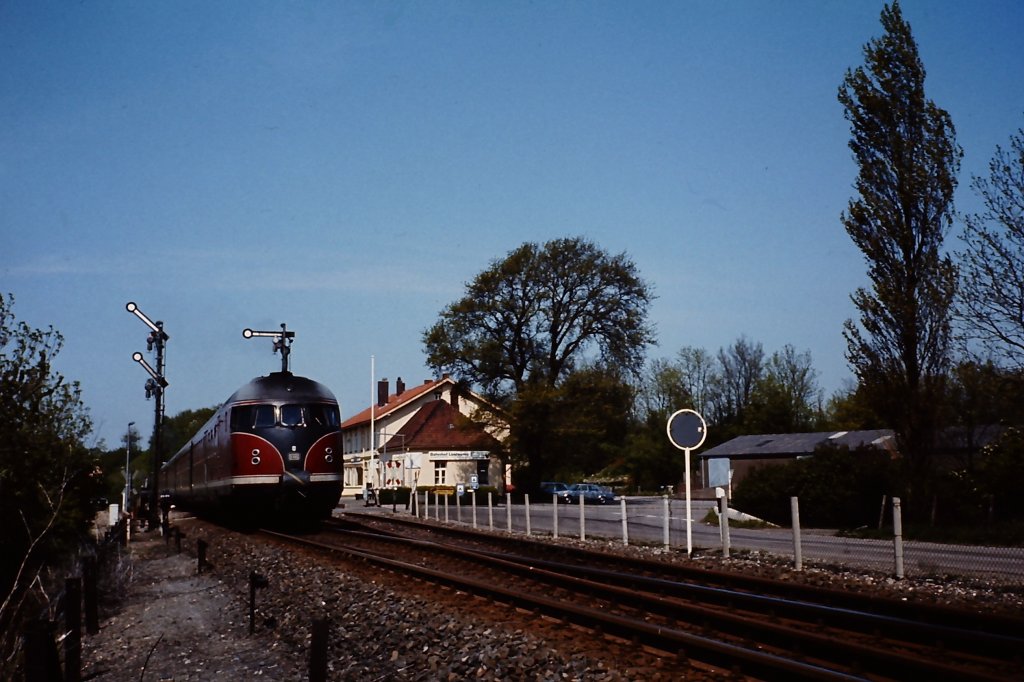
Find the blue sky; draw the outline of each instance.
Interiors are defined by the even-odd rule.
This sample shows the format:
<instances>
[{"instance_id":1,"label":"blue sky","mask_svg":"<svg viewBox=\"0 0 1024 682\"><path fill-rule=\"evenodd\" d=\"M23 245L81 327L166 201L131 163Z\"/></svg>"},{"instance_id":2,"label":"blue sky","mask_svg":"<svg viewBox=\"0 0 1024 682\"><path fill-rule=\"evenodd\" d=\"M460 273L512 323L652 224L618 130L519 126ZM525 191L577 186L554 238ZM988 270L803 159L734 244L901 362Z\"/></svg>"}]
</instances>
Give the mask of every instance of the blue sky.
<instances>
[{"instance_id":1,"label":"blue sky","mask_svg":"<svg viewBox=\"0 0 1024 682\"><path fill-rule=\"evenodd\" d=\"M843 356L842 321L856 315L848 295L866 282L864 261L840 225L856 173L847 145L850 133L835 95L847 69L861 65L863 45L880 34L881 2L724 0L684 2L63 2L0 0L0 290L15 294L15 316L37 327L55 326L67 339L57 368L82 385L98 434L112 448L133 420L145 436L151 431L153 405L144 398L145 373L130 357L145 348L146 327L124 309L131 300L168 331L166 413L215 405L252 377L280 368L267 339L243 340L243 328L295 330L292 370L327 383L350 416L370 402L371 355L379 377L414 384L428 378L420 335L476 274L523 242L582 235L613 253L627 252L658 296L650 312L660 340L650 357L671 357L683 345L716 351L744 334L771 352L787 344L809 351L828 395L851 377ZM1024 122L1024 2L909 0L902 3L927 69L926 94L951 113L964 154L957 209L978 208L968 182Z\"/></svg>"}]
</instances>

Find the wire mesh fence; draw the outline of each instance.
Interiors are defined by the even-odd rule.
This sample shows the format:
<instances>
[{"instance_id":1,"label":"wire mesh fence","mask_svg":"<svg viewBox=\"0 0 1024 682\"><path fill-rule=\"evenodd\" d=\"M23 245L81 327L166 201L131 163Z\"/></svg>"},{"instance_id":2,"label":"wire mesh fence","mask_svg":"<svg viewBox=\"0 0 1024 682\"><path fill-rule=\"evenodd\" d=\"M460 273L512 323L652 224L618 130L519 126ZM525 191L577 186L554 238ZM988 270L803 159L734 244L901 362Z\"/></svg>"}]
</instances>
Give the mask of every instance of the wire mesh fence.
<instances>
[{"instance_id":1,"label":"wire mesh fence","mask_svg":"<svg viewBox=\"0 0 1024 682\"><path fill-rule=\"evenodd\" d=\"M831 529L806 529L795 523L789 528L747 523L722 528L715 500L684 500L666 497L623 497L607 504L563 504L554 496L531 500L529 496L499 506L491 495L480 499L471 492L460 497L419 493L411 507L412 513L432 520L512 533L584 539L602 539L626 543L660 546L668 550L695 552L761 552L792 560L798 569L804 562L845 568L880 572L898 577L937 578L959 577L995 580L1013 586L1024 586L1024 547L957 544L903 539L898 523L894 523L890 538L853 537ZM727 516L742 519L744 515L729 510Z\"/></svg>"}]
</instances>

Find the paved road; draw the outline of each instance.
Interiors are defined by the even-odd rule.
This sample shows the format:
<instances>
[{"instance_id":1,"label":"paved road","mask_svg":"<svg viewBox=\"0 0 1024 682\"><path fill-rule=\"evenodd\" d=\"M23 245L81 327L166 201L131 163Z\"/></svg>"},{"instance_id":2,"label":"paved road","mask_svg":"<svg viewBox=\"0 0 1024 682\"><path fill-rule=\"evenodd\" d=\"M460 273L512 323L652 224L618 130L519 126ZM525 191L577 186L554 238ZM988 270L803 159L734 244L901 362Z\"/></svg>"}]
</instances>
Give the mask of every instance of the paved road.
<instances>
[{"instance_id":1,"label":"paved road","mask_svg":"<svg viewBox=\"0 0 1024 682\"><path fill-rule=\"evenodd\" d=\"M581 525L580 506L533 502L530 506L528 525L526 507L521 504L489 507L485 498L474 508L468 499L465 504L449 504L446 509L431 502L428 508L430 518L487 529L507 530L510 518L513 532L538 534L574 537L583 537L623 540L621 503L583 506L584 517ZM903 563L905 576L930 576L955 575L997 578L1024 585L1024 548L981 547L905 541ZM892 574L896 572L895 542L891 540L873 540L837 537L831 531L804 530L800 538L803 560L881 571ZM627 533L630 544L660 545L664 543L666 516L668 520L670 548L686 551L686 505L684 500L655 497L630 497L626 501ZM732 529L729 534L733 551L762 551L790 558L794 558L794 539L791 529ZM692 546L695 551L722 551L722 539L718 525L703 522L714 502L693 500L692 505ZM361 502L352 506L362 511ZM399 513L409 513L399 506Z\"/></svg>"}]
</instances>

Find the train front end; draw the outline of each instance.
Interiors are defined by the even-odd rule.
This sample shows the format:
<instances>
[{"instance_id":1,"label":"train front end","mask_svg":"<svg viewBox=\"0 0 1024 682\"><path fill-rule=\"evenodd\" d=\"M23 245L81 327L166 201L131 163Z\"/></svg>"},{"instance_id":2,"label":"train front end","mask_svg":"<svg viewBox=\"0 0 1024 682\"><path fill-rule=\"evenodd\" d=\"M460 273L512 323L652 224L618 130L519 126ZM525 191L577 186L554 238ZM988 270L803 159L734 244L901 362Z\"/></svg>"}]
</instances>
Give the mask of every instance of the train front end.
<instances>
[{"instance_id":1,"label":"train front end","mask_svg":"<svg viewBox=\"0 0 1024 682\"><path fill-rule=\"evenodd\" d=\"M253 380L228 400L230 412L230 467L231 507L249 518L270 518L284 521L323 518L329 516L339 501L342 488L342 462L340 446L340 413L337 401L327 388L314 381L284 371Z\"/></svg>"}]
</instances>

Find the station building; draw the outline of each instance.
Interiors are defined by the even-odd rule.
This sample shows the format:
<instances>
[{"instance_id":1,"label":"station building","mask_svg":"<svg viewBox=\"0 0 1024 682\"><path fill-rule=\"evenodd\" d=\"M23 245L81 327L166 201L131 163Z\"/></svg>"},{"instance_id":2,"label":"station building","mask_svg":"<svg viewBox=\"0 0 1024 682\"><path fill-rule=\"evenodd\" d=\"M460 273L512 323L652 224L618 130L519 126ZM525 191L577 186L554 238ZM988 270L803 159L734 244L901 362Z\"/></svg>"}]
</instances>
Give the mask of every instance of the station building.
<instances>
[{"instance_id":1,"label":"station building","mask_svg":"<svg viewBox=\"0 0 1024 682\"><path fill-rule=\"evenodd\" d=\"M502 458L504 440L508 438L508 425L498 409L481 396L459 384L446 375L409 388L399 377L393 394L387 378L377 381L377 402L343 422L341 428L344 459L344 495L357 495L371 489L408 487L412 488L469 486L473 480L481 487L495 487L501 494L509 481L509 471Z\"/></svg>"}]
</instances>

